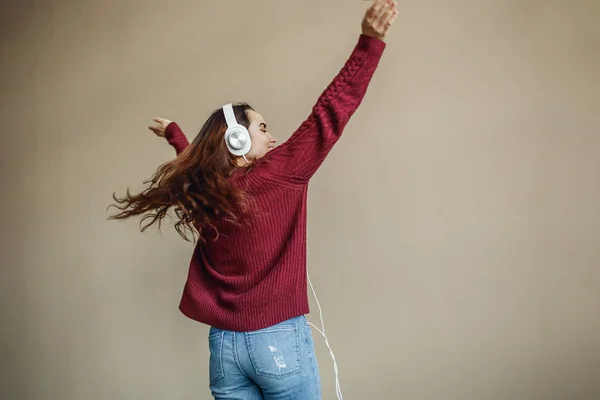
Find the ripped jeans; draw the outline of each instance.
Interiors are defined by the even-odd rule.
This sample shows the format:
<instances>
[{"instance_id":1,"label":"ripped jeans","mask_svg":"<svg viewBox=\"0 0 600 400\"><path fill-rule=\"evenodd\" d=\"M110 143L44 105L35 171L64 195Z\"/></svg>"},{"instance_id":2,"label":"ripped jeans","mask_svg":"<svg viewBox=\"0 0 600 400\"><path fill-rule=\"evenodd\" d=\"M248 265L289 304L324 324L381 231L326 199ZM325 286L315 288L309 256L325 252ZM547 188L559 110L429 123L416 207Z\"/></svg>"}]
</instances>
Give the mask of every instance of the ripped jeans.
<instances>
[{"instance_id":1,"label":"ripped jeans","mask_svg":"<svg viewBox=\"0 0 600 400\"><path fill-rule=\"evenodd\" d=\"M209 369L210 389L215 400L229 399L258 400L300 399L305 400L321 400L321 387L311 328L305 316L302 315L261 330L246 332L234 332L211 327L209 333L209 344L210 354Z\"/></svg>"}]
</instances>

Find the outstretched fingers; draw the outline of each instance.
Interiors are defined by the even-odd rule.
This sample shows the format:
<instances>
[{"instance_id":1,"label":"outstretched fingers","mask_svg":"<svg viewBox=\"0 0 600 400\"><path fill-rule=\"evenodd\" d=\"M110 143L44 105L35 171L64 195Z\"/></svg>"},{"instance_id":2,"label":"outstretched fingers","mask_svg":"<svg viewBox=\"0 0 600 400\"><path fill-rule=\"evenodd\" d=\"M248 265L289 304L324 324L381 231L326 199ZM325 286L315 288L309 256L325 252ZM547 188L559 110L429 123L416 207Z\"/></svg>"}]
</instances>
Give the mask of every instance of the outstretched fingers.
<instances>
[{"instance_id":1,"label":"outstretched fingers","mask_svg":"<svg viewBox=\"0 0 600 400\"><path fill-rule=\"evenodd\" d=\"M398 15L398 10L396 9L394 9L392 13L392 14L391 18L387 19L387 20L384 24L384 32L388 32L387 31L394 22L396 19Z\"/></svg>"},{"instance_id":2,"label":"outstretched fingers","mask_svg":"<svg viewBox=\"0 0 600 400\"><path fill-rule=\"evenodd\" d=\"M387 31L394 21L396 17L398 12L396 6L396 2L393 0L376 0L380 3L380 7L377 16L378 17L375 23L377 30L380 30L384 32Z\"/></svg>"}]
</instances>

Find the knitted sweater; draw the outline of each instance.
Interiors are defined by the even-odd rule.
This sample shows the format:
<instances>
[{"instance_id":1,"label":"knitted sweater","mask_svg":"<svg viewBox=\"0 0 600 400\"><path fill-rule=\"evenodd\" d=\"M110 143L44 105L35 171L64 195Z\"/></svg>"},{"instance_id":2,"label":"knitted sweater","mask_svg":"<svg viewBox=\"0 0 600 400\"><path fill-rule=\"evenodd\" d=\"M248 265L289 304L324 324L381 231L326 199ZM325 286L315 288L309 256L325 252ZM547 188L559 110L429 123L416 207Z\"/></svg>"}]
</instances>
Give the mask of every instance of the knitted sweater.
<instances>
[{"instance_id":1,"label":"knitted sweater","mask_svg":"<svg viewBox=\"0 0 600 400\"><path fill-rule=\"evenodd\" d=\"M258 330L309 312L306 261L307 191L310 180L340 137L349 120L362 101L385 48L385 42L361 33L349 58L339 73L320 95L310 114L288 140L266 154L250 171L235 178L259 205L260 209L248 224L240 227L223 220L214 222L220 233L217 240L197 241L190 265L179 308L184 315L192 319L218 328L237 331ZM173 122L166 128L166 138L179 154L189 143L177 124Z\"/></svg>"}]
</instances>

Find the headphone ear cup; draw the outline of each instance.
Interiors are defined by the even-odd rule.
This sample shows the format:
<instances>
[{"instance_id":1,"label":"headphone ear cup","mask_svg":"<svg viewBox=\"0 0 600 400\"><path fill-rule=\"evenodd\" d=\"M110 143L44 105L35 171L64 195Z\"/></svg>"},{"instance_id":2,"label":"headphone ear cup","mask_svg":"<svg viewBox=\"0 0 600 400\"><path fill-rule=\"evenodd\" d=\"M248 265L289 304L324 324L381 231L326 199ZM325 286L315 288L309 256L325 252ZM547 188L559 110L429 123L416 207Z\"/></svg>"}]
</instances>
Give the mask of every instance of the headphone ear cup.
<instances>
[{"instance_id":1,"label":"headphone ear cup","mask_svg":"<svg viewBox=\"0 0 600 400\"><path fill-rule=\"evenodd\" d=\"M228 128L225 134L225 140L228 150L233 154L237 156L243 156L247 154L250 150L251 146L251 138L249 133L247 129L242 125L236 124Z\"/></svg>"}]
</instances>

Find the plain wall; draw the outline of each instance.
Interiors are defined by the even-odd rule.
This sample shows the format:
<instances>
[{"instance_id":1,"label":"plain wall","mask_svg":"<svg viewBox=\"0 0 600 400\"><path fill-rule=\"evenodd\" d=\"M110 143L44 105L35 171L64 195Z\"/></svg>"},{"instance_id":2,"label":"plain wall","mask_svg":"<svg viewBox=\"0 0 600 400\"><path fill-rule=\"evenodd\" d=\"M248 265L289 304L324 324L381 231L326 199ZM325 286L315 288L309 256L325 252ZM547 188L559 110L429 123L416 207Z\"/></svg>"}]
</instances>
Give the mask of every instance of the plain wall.
<instances>
[{"instance_id":1,"label":"plain wall","mask_svg":"<svg viewBox=\"0 0 600 400\"><path fill-rule=\"evenodd\" d=\"M308 248L310 274L324 311L325 329L339 363L341 387L346 399L469 400L592 400L600 398L600 61L600 3L596 0L424 0L400 2L400 15L389 36L387 48L365 99L310 186ZM249 101L266 119L271 131L282 143L308 115L317 97L345 63L358 38L362 16L370 3L356 0L246 1L6 0L2 2L1 49L1 157L2 211L0 285L0 398L10 400L209 399L207 327L184 318L177 309L193 247L178 237L171 224L139 234L138 221L106 221L112 193L139 188L160 164L174 158L174 150L147 129L154 116L178 121L191 141L210 112L226 102ZM315 333L325 399L335 399L332 361L321 337ZM319 324L318 310L312 298L311 322Z\"/></svg>"}]
</instances>

